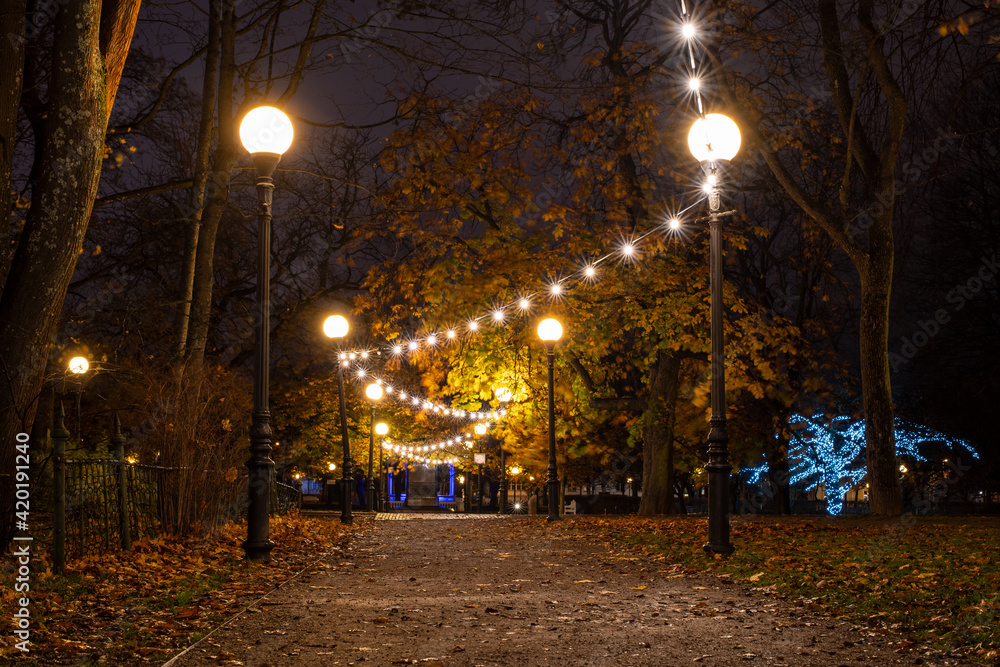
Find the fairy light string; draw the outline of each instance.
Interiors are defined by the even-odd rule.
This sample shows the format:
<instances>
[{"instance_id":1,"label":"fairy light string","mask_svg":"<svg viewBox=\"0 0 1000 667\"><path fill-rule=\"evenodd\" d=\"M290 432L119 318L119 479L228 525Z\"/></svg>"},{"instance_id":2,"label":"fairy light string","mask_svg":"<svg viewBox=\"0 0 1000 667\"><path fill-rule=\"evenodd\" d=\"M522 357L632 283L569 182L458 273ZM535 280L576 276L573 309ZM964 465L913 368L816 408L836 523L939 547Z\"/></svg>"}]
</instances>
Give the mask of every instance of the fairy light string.
<instances>
[{"instance_id":1,"label":"fairy light string","mask_svg":"<svg viewBox=\"0 0 1000 667\"><path fill-rule=\"evenodd\" d=\"M462 337L477 334L486 326L505 327L514 316L527 317L537 298L561 298L574 286L584 282L591 283L598 281L598 266L614 258L619 258L628 263L636 262L640 243L650 236L666 228L668 234L678 233L683 226L682 217L705 200L701 197L692 204L670 216L668 220L638 236L624 241L618 248L590 262L576 272L549 282L545 290L523 292L515 299L492 306L489 310L470 318L463 324L445 329L435 330L423 335L397 333L394 339L400 342L362 348L348 349L340 352L340 360L361 363L385 352L391 359L418 352L434 352L442 350Z\"/></svg>"},{"instance_id":2,"label":"fairy light string","mask_svg":"<svg viewBox=\"0 0 1000 667\"><path fill-rule=\"evenodd\" d=\"M844 496L851 490L859 487L866 477L868 468L864 465L865 441L865 421L842 417L827 421L821 416L808 417L792 414L788 423L794 430L788 454L790 486L800 486L805 492L823 487L827 500L827 511L834 516L842 513ZM967 455L977 461L980 457L975 448L966 440L953 438L923 426L897 421L894 433L897 457L906 457L918 462L927 462L928 458L920 450L928 443L940 442L959 455ZM748 483L767 485L769 466L767 462L743 471ZM900 463L900 475L906 475L909 471L904 463Z\"/></svg>"},{"instance_id":3,"label":"fairy light string","mask_svg":"<svg viewBox=\"0 0 1000 667\"><path fill-rule=\"evenodd\" d=\"M391 358L398 358L420 352L433 352L443 350L463 336L474 336L483 326L506 327L512 316L527 317L536 298L560 298L565 296L567 290L583 282L592 283L598 281L598 267L614 258L620 258L625 264L637 261L639 244L654 233L665 231L669 235L680 232L685 214L702 204L717 185L715 173L712 169L702 190L703 196L639 236L625 240L615 249L591 261L574 273L549 282L545 289L522 293L515 299L492 306L489 310L470 318L462 325L432 331L422 335L398 333L393 337L394 343L340 351L340 360L345 367L356 366L354 378L358 380L369 378L382 385L387 396L411 408L434 413L446 417L479 421L489 414L495 420L506 415L506 410L488 412L463 410L445 405L404 389L397 389L387 377L372 374L363 365L374 355L381 356L384 351ZM689 92L693 97L698 117L704 120L706 116L701 81L698 75L695 48L698 32L685 0L680 0L680 31L684 41Z\"/></svg>"},{"instance_id":4,"label":"fairy light string","mask_svg":"<svg viewBox=\"0 0 1000 667\"><path fill-rule=\"evenodd\" d=\"M485 420L499 421L508 414L507 409L469 411L464 409L454 408L438 401L432 401L423 395L400 387L392 381L386 373L376 374L361 366L355 368L353 372L347 375L348 380L361 384L373 382L383 388L383 398L388 398L418 412L426 411L439 416L478 422ZM351 361L347 353L343 353L341 362L345 368L350 368Z\"/></svg>"},{"instance_id":5,"label":"fairy light string","mask_svg":"<svg viewBox=\"0 0 1000 667\"><path fill-rule=\"evenodd\" d=\"M626 263L636 262L640 243L652 234L666 230L666 234L677 234L681 229L683 216L702 203L717 185L717 176L712 168L702 189L704 194L691 204L669 217L666 222L658 224L637 237L624 240L617 248L594 260L570 275L548 282L546 289L523 293L515 299L492 306L489 310L470 318L462 325L432 331L423 335L398 333L393 339L400 342L364 349L346 351L364 359L374 351L385 352L395 357L421 352L432 352L441 350L464 335L475 335L484 325L505 326L512 315L527 316L535 299L540 297L559 298L565 295L567 289L582 282L592 283L598 279L598 266L614 258L619 258ZM700 119L706 119L701 78L698 74L695 47L699 36L696 25L685 0L680 0L680 33L684 41L685 63L688 90L694 99L695 111Z\"/></svg>"}]
</instances>

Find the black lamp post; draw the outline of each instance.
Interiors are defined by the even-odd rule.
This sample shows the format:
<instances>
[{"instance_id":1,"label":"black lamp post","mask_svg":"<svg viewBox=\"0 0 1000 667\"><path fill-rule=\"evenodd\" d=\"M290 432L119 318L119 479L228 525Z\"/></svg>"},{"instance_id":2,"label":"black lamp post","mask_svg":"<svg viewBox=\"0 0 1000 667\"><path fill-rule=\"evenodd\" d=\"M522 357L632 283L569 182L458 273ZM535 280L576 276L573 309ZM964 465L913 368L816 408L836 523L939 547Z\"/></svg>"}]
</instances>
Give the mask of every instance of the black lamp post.
<instances>
[{"instance_id":1,"label":"black lamp post","mask_svg":"<svg viewBox=\"0 0 1000 667\"><path fill-rule=\"evenodd\" d=\"M89 369L89 361L84 357L78 356L72 358L68 365L68 370L76 376L76 383L75 402L77 422L77 437L78 443L82 445L82 404L83 376Z\"/></svg>"},{"instance_id":2,"label":"black lamp post","mask_svg":"<svg viewBox=\"0 0 1000 667\"><path fill-rule=\"evenodd\" d=\"M384 436L388 433L389 429L388 425L384 422L380 422L375 425L375 433L379 435L379 448L378 450L380 462L379 469L379 488L377 509L384 512L387 508L387 495L388 489L385 477L385 455Z\"/></svg>"},{"instance_id":3,"label":"black lamp post","mask_svg":"<svg viewBox=\"0 0 1000 667\"><path fill-rule=\"evenodd\" d=\"M270 457L272 437L269 407L269 287L270 262L271 206L274 185L271 177L283 152L290 146L293 134L292 126L287 116L275 107L266 106L256 108L247 113L240 125L240 139L250 153L257 172L258 219L257 303L259 310L255 323L255 348L254 397L250 433L250 457L247 462L248 480L247 540L242 545L248 560L270 560L270 552L274 544L269 538L269 520L268 511L270 487L274 464Z\"/></svg>"},{"instance_id":4,"label":"black lamp post","mask_svg":"<svg viewBox=\"0 0 1000 667\"><path fill-rule=\"evenodd\" d=\"M375 404L383 397L384 391L380 384L372 383L366 387L366 395L371 402L370 409L370 435L368 465L368 472L366 480L366 509L369 511L374 511L374 499L375 487L373 473L374 441L375 429Z\"/></svg>"},{"instance_id":5,"label":"black lamp post","mask_svg":"<svg viewBox=\"0 0 1000 667\"><path fill-rule=\"evenodd\" d=\"M729 517L730 509L729 488L731 468L728 458L728 441L725 394L725 363L722 304L723 298L723 219L733 212L721 212L721 194L718 182L717 166L719 162L727 163L738 151L740 144L740 134L735 122L721 114L709 114L698 119L689 131L688 142L691 152L706 168L708 180L705 187L709 200L710 251L711 369L711 413L708 440L708 462L705 467L709 477L709 540L703 547L706 552L728 555L735 550L729 539Z\"/></svg>"},{"instance_id":6,"label":"black lamp post","mask_svg":"<svg viewBox=\"0 0 1000 667\"><path fill-rule=\"evenodd\" d=\"M499 492L498 513L502 514L506 513L508 497L508 482L506 466L506 452L503 447L503 443L500 441L499 446L500 485ZM495 390L497 399L502 405L506 404L512 397L512 392L505 387L500 387Z\"/></svg>"},{"instance_id":7,"label":"black lamp post","mask_svg":"<svg viewBox=\"0 0 1000 667\"><path fill-rule=\"evenodd\" d=\"M559 321L553 318L545 318L538 326L537 333L547 349L548 403L548 434L549 456L547 474L548 500L549 508L547 520L551 521L560 520L558 504L558 483L555 444L554 387L554 348L562 333L562 327Z\"/></svg>"},{"instance_id":8,"label":"black lamp post","mask_svg":"<svg viewBox=\"0 0 1000 667\"><path fill-rule=\"evenodd\" d=\"M341 522L345 524L352 524L353 520L351 501L351 491L353 468L350 452L346 412L346 404L343 373L343 369L347 364L346 354L342 353L338 359L337 372L343 458L341 484L341 501L342 507ZM323 326L324 333L330 338L343 339L349 331L349 323L342 315L332 315L325 319Z\"/></svg>"}]
</instances>

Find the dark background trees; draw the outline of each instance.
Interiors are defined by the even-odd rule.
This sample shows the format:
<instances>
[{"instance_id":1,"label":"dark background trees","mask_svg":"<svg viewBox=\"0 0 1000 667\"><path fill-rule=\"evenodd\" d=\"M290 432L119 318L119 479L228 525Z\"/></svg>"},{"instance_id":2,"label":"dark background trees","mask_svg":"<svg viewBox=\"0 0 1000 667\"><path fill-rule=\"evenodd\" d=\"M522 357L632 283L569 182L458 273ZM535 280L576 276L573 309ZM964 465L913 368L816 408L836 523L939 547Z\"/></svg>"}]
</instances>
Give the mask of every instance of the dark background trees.
<instances>
[{"instance_id":1,"label":"dark background trees","mask_svg":"<svg viewBox=\"0 0 1000 667\"><path fill-rule=\"evenodd\" d=\"M157 364L176 397L150 409L153 385L134 382L115 407L89 398L84 410L93 415L124 407L189 429L162 438L165 460L179 462L185 442L230 441L234 458L247 428L234 400L226 436L218 431L222 410L199 410L200 381L237 391L250 363L254 281L251 173L234 134L242 113L259 102L279 103L291 112L298 138L276 174L272 310L276 408L293 434L312 427L295 419L295 404L327 409L331 350L317 336L329 308L356 309L353 344L384 343L446 327L535 291L533 314L545 308L567 317L568 339L560 352L561 450L580 460L599 460L615 449L643 456L644 513L672 511L678 482L702 456L707 387L706 236L693 209L677 231L663 224L697 198L699 171L682 143L691 119L670 14L651 2L372 4L346 8L323 3L213 0L208 6L147 2L130 49L127 39L138 4L106 2L83 4L108 19L87 29L94 50L125 83L91 81L95 62L78 62L70 85L58 85L63 7L40 29L3 45L7 56L25 64L22 89L15 71L1 81L0 132L14 199L0 313L3 330L5 456L16 431L30 428L38 395L50 403L68 352L86 348L107 369L128 369L146 377ZM891 435L895 410L932 419L936 428L990 442L980 416L988 402L997 329L995 276L958 308L948 296L991 262L996 249L996 61L987 44L991 24L940 32L954 17L943 9L882 16L875 7L822 2L754 8L736 4L699 18L718 78L704 78L706 100L740 117L748 145L726 173L728 200L742 212L729 227L727 309L734 457L741 466L765 457L780 479L792 413L839 413L861 396L870 431L869 456L883 455L876 511L899 511ZM540 458L539 353L530 320L511 313L511 326L391 368L439 399L475 410L500 382L524 383L502 437L525 460ZM75 118L68 141L86 141L86 160L70 166L67 140L49 130L59 111L88 104L104 113L100 124ZM559 300L544 296L552 283L607 253L596 284L580 283ZM952 319L930 335L921 327L942 307ZM21 31L26 9L13 6L0 20ZM434 431L434 420L417 420L405 429L417 438ZM623 244L639 237L634 257L620 255ZM44 434L48 402L34 431Z\"/></svg>"}]
</instances>

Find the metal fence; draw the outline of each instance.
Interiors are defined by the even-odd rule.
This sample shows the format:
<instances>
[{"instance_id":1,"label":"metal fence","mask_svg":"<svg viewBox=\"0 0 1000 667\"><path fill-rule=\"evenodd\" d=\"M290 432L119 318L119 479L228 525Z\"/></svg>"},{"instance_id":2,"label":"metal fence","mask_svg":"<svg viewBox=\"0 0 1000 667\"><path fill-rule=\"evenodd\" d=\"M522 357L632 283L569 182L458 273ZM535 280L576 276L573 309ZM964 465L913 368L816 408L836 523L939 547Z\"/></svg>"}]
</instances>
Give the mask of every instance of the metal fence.
<instances>
[{"instance_id":1,"label":"metal fence","mask_svg":"<svg viewBox=\"0 0 1000 667\"><path fill-rule=\"evenodd\" d=\"M268 508L271 515L283 515L301 507L302 493L296 488L276 481L272 481L269 497L269 504Z\"/></svg>"},{"instance_id":2,"label":"metal fence","mask_svg":"<svg viewBox=\"0 0 1000 667\"><path fill-rule=\"evenodd\" d=\"M128 463L112 459L96 460L69 460L65 462L65 497L64 512L66 553L76 557L128 547L131 540L143 536L154 536L163 532L163 527L172 524L174 505L170 502L179 469Z\"/></svg>"},{"instance_id":3,"label":"metal fence","mask_svg":"<svg viewBox=\"0 0 1000 667\"><path fill-rule=\"evenodd\" d=\"M57 410L52 436L54 447L54 560L57 571L63 571L67 555L77 557L113 550L130 548L132 539L162 534L167 527L176 525L176 511L180 476L185 469L130 463L124 459L124 439L117 417L111 442L114 446L114 459L65 460L65 446L70 434L64 428L61 404ZM269 514L286 514L301 506L301 495L298 489L272 480L269 495ZM234 502L217 508L217 523L245 516L247 487L244 479L241 497Z\"/></svg>"}]
</instances>

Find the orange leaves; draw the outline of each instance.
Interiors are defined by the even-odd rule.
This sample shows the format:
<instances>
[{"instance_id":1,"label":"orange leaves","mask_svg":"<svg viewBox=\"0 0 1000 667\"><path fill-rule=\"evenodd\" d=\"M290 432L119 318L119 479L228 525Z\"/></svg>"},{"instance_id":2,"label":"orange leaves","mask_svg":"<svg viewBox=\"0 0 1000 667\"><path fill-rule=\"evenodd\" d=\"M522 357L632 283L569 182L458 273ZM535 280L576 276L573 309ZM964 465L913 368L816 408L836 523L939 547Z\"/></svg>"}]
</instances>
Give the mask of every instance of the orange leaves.
<instances>
[{"instance_id":1,"label":"orange leaves","mask_svg":"<svg viewBox=\"0 0 1000 667\"><path fill-rule=\"evenodd\" d=\"M699 549L707 528L704 517L679 519L630 517L612 521L577 518L587 526L614 532L613 540L644 545L650 555L662 557L692 571L708 570L768 590L771 596L788 598L814 611L847 616L870 626L898 631L908 627L914 639L941 649L987 657L1000 651L1000 597L1000 547L993 538L1000 522L997 518L925 518L902 527L866 518L759 517L732 522L732 538L737 551L729 558L710 560ZM898 645L905 653L913 642Z\"/></svg>"},{"instance_id":2,"label":"orange leaves","mask_svg":"<svg viewBox=\"0 0 1000 667\"><path fill-rule=\"evenodd\" d=\"M271 538L276 544L270 566L246 563L241 545L247 526L237 523L224 526L215 536L191 539L141 537L131 551L107 553L68 563L65 576L53 576L33 582L31 597L39 624L32 636L32 652L25 664L53 665L56 656L104 648L108 664L123 664L138 657L172 653L189 644L196 633L204 633L266 591L284 581L323 554L338 547L353 530L341 524L295 516L271 519ZM12 646L0 644L0 663L11 654ZM36 564L40 569L46 564L40 557Z\"/></svg>"}]
</instances>

